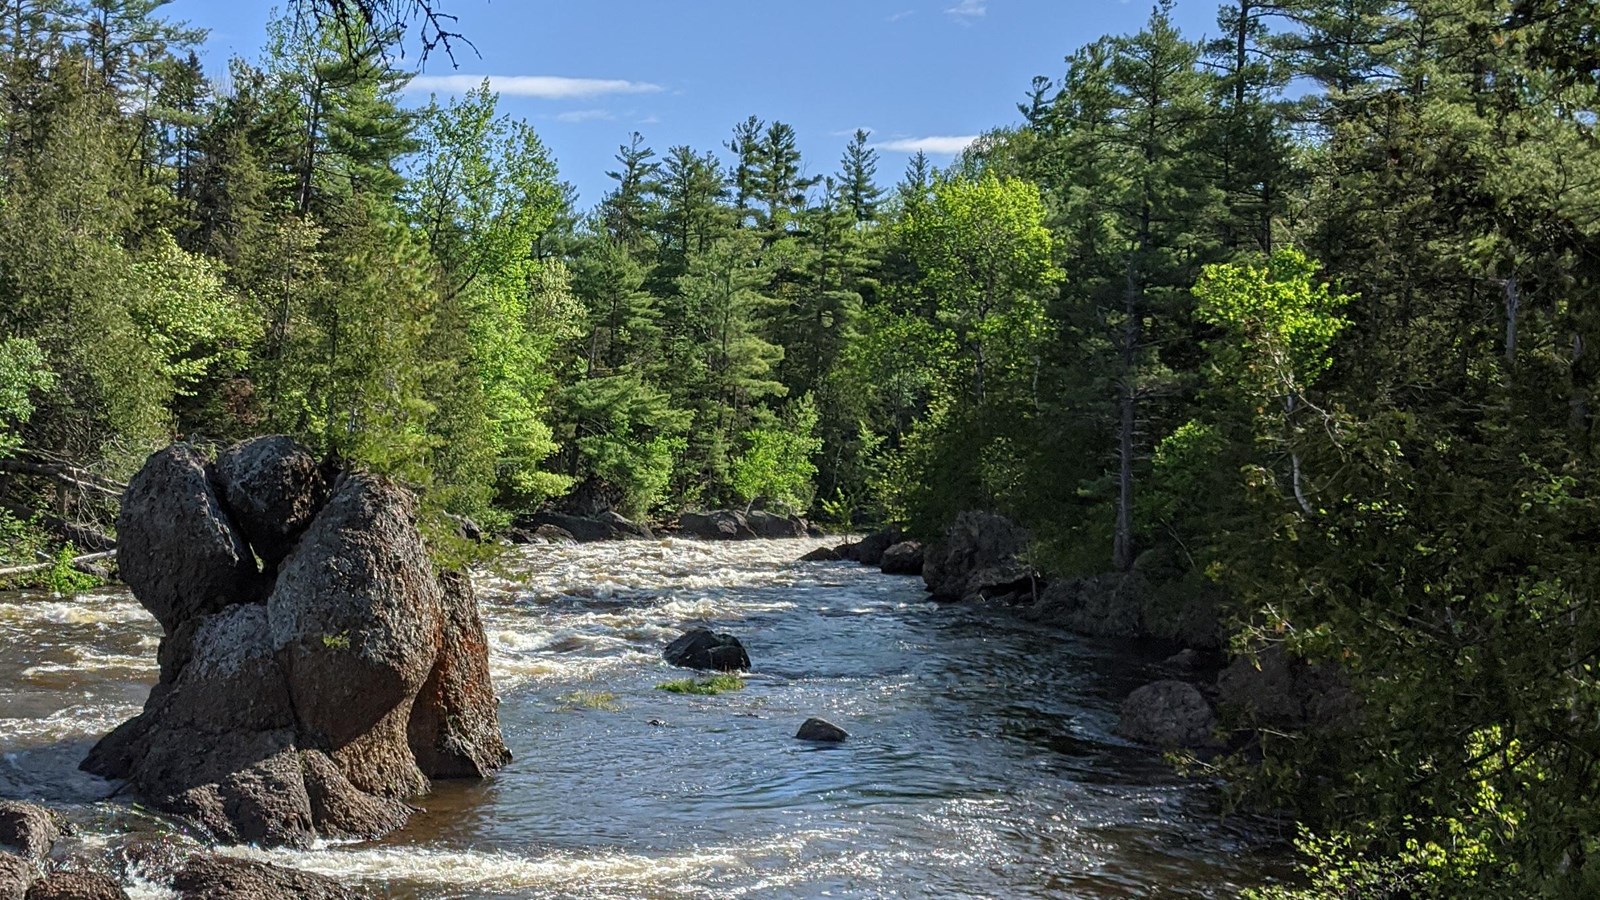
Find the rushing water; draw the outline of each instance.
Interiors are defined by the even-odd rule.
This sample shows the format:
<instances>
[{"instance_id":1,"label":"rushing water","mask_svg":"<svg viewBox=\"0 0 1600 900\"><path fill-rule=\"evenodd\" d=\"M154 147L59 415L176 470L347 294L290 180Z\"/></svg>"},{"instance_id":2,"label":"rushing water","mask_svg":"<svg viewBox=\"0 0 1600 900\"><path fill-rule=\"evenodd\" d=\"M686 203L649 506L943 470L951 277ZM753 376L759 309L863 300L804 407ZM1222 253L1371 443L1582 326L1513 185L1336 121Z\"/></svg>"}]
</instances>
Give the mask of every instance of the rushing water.
<instances>
[{"instance_id":1,"label":"rushing water","mask_svg":"<svg viewBox=\"0 0 1600 900\"><path fill-rule=\"evenodd\" d=\"M383 842L295 851L230 851L363 884L379 895L408 898L651 897L1219 897L1259 882L1281 862L1247 823L1223 818L1206 790L1176 778L1157 756L1112 736L1116 704L1133 686L1162 674L1159 662L1129 660L1129 651L1021 625L999 613L930 604L917 579L893 578L847 563L793 564L818 541L717 544L672 540L529 549L479 580L504 730L516 761L486 783L441 784L409 827ZM159 827L106 797L116 788L74 768L95 738L137 711L154 676L158 626L124 591L106 591L68 600L0 593L0 795L69 807L91 850L115 831ZM756 667L743 691L710 697L674 696L655 686L687 674L661 663L659 649L688 626L703 622L741 637ZM843 745L809 745L792 738L800 722L815 714L845 727L853 736ZM160 889L135 882L135 897L160 898Z\"/></svg>"}]
</instances>

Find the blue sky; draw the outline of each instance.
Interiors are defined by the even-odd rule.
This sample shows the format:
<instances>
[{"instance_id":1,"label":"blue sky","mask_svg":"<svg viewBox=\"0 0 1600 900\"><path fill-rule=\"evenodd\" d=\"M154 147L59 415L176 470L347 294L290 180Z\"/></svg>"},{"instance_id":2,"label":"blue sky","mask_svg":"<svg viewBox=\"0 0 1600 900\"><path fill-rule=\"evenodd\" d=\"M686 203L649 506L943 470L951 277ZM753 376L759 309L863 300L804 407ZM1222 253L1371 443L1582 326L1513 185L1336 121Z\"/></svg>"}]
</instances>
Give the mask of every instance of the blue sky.
<instances>
[{"instance_id":1,"label":"blue sky","mask_svg":"<svg viewBox=\"0 0 1600 900\"><path fill-rule=\"evenodd\" d=\"M489 76L502 95L502 109L533 124L588 207L611 186L605 174L619 146L637 129L660 155L675 144L719 150L735 124L751 114L796 127L809 174L832 174L851 131L868 127L881 153L880 181L896 181L911 153L922 147L942 166L965 138L1020 118L1015 108L1035 74L1059 76L1066 54L1103 34L1136 30L1150 13L1143 0L793 0L440 0L478 50L460 48L455 70L441 54L429 59L421 79L442 93ZM204 53L209 72L222 72L229 56L257 57L273 2L259 0L174 0L168 14L212 31ZM1176 19L1190 37L1213 32L1217 0L1179 0ZM412 96L425 103L426 90Z\"/></svg>"}]
</instances>

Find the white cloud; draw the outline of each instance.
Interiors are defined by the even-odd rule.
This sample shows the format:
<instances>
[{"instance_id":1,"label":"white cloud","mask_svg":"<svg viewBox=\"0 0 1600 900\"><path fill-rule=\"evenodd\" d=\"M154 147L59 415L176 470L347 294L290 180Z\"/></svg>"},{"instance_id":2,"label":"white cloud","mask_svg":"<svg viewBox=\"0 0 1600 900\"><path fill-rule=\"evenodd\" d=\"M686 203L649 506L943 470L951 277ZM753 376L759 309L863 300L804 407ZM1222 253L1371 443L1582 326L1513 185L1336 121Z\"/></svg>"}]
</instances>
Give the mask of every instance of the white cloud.
<instances>
[{"instance_id":1,"label":"white cloud","mask_svg":"<svg viewBox=\"0 0 1600 900\"><path fill-rule=\"evenodd\" d=\"M555 117L557 121L565 123L580 123L596 121L613 121L617 117L607 109L585 109L562 112Z\"/></svg>"},{"instance_id":2,"label":"white cloud","mask_svg":"<svg viewBox=\"0 0 1600 900\"><path fill-rule=\"evenodd\" d=\"M876 130L869 126L859 126L861 127L829 132L831 137L853 137L858 130L867 132L870 136Z\"/></svg>"},{"instance_id":3,"label":"white cloud","mask_svg":"<svg viewBox=\"0 0 1600 900\"><path fill-rule=\"evenodd\" d=\"M956 5L946 9L945 12L959 21L968 22L973 19L985 16L987 12L988 0L959 0Z\"/></svg>"},{"instance_id":4,"label":"white cloud","mask_svg":"<svg viewBox=\"0 0 1600 900\"><path fill-rule=\"evenodd\" d=\"M968 136L933 136L899 139L873 144L875 148L892 152L914 153L921 152L936 155L957 155L978 139L978 134Z\"/></svg>"},{"instance_id":5,"label":"white cloud","mask_svg":"<svg viewBox=\"0 0 1600 900\"><path fill-rule=\"evenodd\" d=\"M578 78L559 76L531 76L459 75L423 76L413 78L407 89L414 92L463 93L477 89L486 78L490 83L491 89L503 95L544 99L583 99L607 95L657 93L664 89L660 86L652 83L613 79Z\"/></svg>"},{"instance_id":6,"label":"white cloud","mask_svg":"<svg viewBox=\"0 0 1600 900\"><path fill-rule=\"evenodd\" d=\"M915 10L905 10L891 14L885 20L890 23L895 23L910 17L915 14Z\"/></svg>"}]
</instances>

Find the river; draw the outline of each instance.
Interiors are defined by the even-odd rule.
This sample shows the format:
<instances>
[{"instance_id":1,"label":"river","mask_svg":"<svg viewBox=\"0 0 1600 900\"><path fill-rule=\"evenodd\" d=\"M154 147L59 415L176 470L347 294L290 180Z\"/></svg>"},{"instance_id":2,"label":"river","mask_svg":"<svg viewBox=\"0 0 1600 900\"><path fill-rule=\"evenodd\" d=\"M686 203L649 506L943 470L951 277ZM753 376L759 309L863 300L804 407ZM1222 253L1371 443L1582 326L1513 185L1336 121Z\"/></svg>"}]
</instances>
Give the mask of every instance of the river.
<instances>
[{"instance_id":1,"label":"river","mask_svg":"<svg viewBox=\"0 0 1600 900\"><path fill-rule=\"evenodd\" d=\"M1017 623L1001 613L931 604L917 579L889 577L851 563L793 563L818 541L713 543L670 540L520 549L478 580L504 728L516 760L490 781L439 785L407 828L383 842L292 851L229 851L362 884L377 895L401 898L965 897L1074 898L1230 896L1282 869L1282 851L1257 822L1220 815L1212 790L1176 777L1159 756L1112 736L1118 702L1131 688L1166 674L1158 657ZM75 770L93 740L138 710L155 675L159 627L124 590L105 590L67 600L34 594L0 594L0 795L64 807L80 827L77 849L93 851L117 833L165 826L107 798L116 786ZM745 643L755 668L744 690L705 698L666 693L656 686L687 674L662 663L659 649L694 623L732 632ZM852 732L842 745L809 745L792 738L801 721L819 715ZM164 897L162 889L134 878L127 885L136 900Z\"/></svg>"}]
</instances>

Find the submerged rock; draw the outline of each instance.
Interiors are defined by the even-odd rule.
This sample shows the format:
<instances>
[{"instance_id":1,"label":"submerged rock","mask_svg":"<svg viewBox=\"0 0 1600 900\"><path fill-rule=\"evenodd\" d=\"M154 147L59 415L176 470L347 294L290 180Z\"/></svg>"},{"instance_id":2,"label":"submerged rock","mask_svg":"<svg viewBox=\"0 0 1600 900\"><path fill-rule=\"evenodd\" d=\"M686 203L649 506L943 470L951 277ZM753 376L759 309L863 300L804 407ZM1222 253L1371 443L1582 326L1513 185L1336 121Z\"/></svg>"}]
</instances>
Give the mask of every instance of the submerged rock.
<instances>
[{"instance_id":1,"label":"submerged rock","mask_svg":"<svg viewBox=\"0 0 1600 900\"><path fill-rule=\"evenodd\" d=\"M749 658L744 648L737 638L727 634L718 634L706 629L695 629L685 633L666 647L663 653L664 659L671 665L688 668L729 672L734 671L748 671L751 667Z\"/></svg>"},{"instance_id":2,"label":"submerged rock","mask_svg":"<svg viewBox=\"0 0 1600 900\"><path fill-rule=\"evenodd\" d=\"M179 869L173 880L173 888L180 900L355 900L366 895L354 891L326 877L258 862L221 856L194 855Z\"/></svg>"},{"instance_id":3,"label":"submerged rock","mask_svg":"<svg viewBox=\"0 0 1600 900\"><path fill-rule=\"evenodd\" d=\"M813 717L806 720L801 726L796 735L797 739L807 741L829 743L836 743L845 741L849 736L845 730L822 719Z\"/></svg>"},{"instance_id":4,"label":"submerged rock","mask_svg":"<svg viewBox=\"0 0 1600 900\"><path fill-rule=\"evenodd\" d=\"M1124 701L1116 733L1131 740L1165 749L1191 748L1198 749L1215 745L1216 718L1211 706L1197 688L1185 681L1164 680L1139 688Z\"/></svg>"},{"instance_id":5,"label":"submerged rock","mask_svg":"<svg viewBox=\"0 0 1600 900\"><path fill-rule=\"evenodd\" d=\"M306 527L276 530L258 522L250 531L269 541L293 540L264 598L221 605L166 602L190 589L164 579L129 583L143 604L175 611L161 649L162 677L139 716L121 725L94 748L82 768L106 778L125 779L146 804L188 819L222 841L302 846L319 837L373 839L402 826L413 810L402 801L429 790L429 778L482 777L507 761L488 670L487 646L469 581L461 575L436 576L416 524L417 499L394 482L361 472L342 475ZM310 494L287 500L293 478L312 478L302 459L280 441L262 440L225 451L233 481L255 485L250 497L277 497L261 508L300 510ZM144 507L227 524L230 511L211 501L176 505L154 496ZM156 472L194 468L192 451L184 448L151 458ZM150 534L176 536L204 530L194 523L180 521ZM135 530L145 526L125 509L124 521ZM193 478L178 483L186 490L201 489Z\"/></svg>"}]
</instances>

